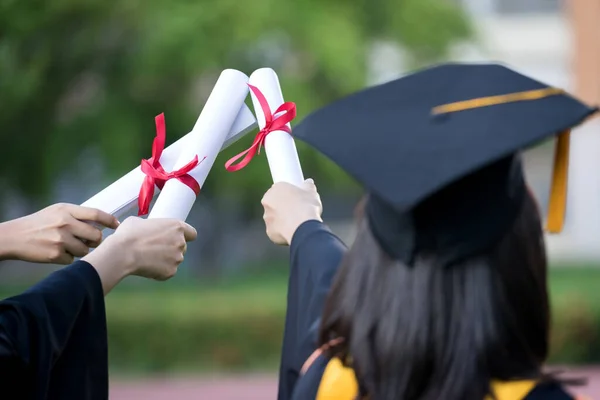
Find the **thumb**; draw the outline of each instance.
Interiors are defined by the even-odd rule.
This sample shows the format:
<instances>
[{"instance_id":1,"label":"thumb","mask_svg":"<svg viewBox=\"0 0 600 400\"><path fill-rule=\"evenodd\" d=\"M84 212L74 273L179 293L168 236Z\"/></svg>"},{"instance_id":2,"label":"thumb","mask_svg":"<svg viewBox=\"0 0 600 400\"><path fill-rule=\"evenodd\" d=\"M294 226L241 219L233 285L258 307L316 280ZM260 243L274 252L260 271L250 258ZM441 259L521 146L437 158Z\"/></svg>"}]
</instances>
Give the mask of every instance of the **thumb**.
<instances>
[{"instance_id":1,"label":"thumb","mask_svg":"<svg viewBox=\"0 0 600 400\"><path fill-rule=\"evenodd\" d=\"M187 242L194 241L197 237L197 232L195 228L188 224L184 222L182 222L184 231L184 237L186 241Z\"/></svg>"},{"instance_id":2,"label":"thumb","mask_svg":"<svg viewBox=\"0 0 600 400\"><path fill-rule=\"evenodd\" d=\"M316 191L316 186L312 178L309 178L304 181L302 185L303 189L308 190Z\"/></svg>"}]
</instances>

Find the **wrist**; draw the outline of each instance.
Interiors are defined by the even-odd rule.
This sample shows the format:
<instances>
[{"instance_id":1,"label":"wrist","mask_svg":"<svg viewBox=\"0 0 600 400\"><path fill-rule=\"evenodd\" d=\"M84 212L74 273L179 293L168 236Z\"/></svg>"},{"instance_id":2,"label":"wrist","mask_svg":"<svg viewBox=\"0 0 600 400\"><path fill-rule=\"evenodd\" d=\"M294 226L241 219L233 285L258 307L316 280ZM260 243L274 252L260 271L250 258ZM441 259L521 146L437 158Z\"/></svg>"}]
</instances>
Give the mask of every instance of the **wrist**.
<instances>
[{"instance_id":1,"label":"wrist","mask_svg":"<svg viewBox=\"0 0 600 400\"><path fill-rule=\"evenodd\" d=\"M83 258L90 258L101 265L107 265L103 268L112 268L117 269L125 276L134 274L135 259L132 255L131 249L127 249L127 245L118 240L113 236L108 236L99 246Z\"/></svg>"},{"instance_id":2,"label":"wrist","mask_svg":"<svg viewBox=\"0 0 600 400\"><path fill-rule=\"evenodd\" d=\"M317 215L308 217L300 218L290 223L283 233L284 238L288 245L290 245L295 233L299 227L308 221L313 221L323 222L321 217Z\"/></svg>"},{"instance_id":3,"label":"wrist","mask_svg":"<svg viewBox=\"0 0 600 400\"><path fill-rule=\"evenodd\" d=\"M87 262L95 268L102 282L105 294L106 294L123 279L128 276L134 274L135 270L134 265L134 258L124 245L116 240L111 236L104 241L100 246L81 259Z\"/></svg>"},{"instance_id":4,"label":"wrist","mask_svg":"<svg viewBox=\"0 0 600 400\"><path fill-rule=\"evenodd\" d=\"M20 258L21 249L22 245L19 241L24 239L23 234L19 231L18 224L19 219L15 220L12 220L0 223L0 261Z\"/></svg>"}]
</instances>

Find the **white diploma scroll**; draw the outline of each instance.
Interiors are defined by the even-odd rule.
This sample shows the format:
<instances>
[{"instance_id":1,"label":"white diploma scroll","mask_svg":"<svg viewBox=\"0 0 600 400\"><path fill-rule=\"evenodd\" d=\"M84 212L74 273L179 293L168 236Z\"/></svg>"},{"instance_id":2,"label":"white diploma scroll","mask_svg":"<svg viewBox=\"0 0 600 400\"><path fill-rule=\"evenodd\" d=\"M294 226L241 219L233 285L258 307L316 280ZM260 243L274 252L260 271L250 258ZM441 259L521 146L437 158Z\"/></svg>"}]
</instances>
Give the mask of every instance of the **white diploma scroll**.
<instances>
[{"instance_id":1,"label":"white diploma scroll","mask_svg":"<svg viewBox=\"0 0 600 400\"><path fill-rule=\"evenodd\" d=\"M189 173L198 183L202 187L219 152L231 129L248 93L248 77L240 71L229 69L222 72L200 115L185 147L184 146L172 170L179 169L188 163L197 155L200 163ZM176 179L169 179L164 186L147 218L173 218L185 221L196 199L196 195L192 189Z\"/></svg>"},{"instance_id":2,"label":"white diploma scroll","mask_svg":"<svg viewBox=\"0 0 600 400\"><path fill-rule=\"evenodd\" d=\"M265 137L265 150L269 165L272 177L274 183L283 181L289 183L299 186L303 183L304 179L294 140L290 134L284 131L272 131ZM274 113L284 102L277 74L271 68L263 68L255 71L249 78L249 84L258 88L265 98L269 105L271 112ZM265 127L265 117L261 106L255 95L251 92L255 112L258 125L261 130Z\"/></svg>"},{"instance_id":3,"label":"white diploma scroll","mask_svg":"<svg viewBox=\"0 0 600 400\"><path fill-rule=\"evenodd\" d=\"M99 209L113 215L119 219L130 212L136 207L140 189L145 178L144 174L139 166L134 169L95 195L82 204L82 206ZM225 142L221 148L223 150L251 131L255 130L256 126L256 121L250 109L243 103L240 109ZM171 145L165 148L160 159L160 163L166 171L172 171L182 150L192 145L193 138L191 132ZM158 187L155 187L154 196L156 197L160 191ZM194 128L194 130L198 128L198 122ZM153 142L149 141L149 147Z\"/></svg>"}]
</instances>

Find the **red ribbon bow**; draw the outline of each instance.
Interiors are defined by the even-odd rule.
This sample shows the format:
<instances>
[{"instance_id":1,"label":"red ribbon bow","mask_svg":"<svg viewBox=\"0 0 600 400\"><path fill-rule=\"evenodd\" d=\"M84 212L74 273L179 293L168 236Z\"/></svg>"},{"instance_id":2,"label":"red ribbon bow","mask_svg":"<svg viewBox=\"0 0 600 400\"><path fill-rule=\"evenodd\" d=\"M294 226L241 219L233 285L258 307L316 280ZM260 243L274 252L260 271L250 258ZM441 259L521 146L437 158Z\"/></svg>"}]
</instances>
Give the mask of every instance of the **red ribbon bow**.
<instances>
[{"instance_id":1,"label":"red ribbon bow","mask_svg":"<svg viewBox=\"0 0 600 400\"><path fill-rule=\"evenodd\" d=\"M197 196L200 191L200 186L196 180L188 174L192 170L201 162L207 157L204 157L200 162L197 155L188 163L181 168L171 172L166 172L160 163L160 158L164 149L166 140L166 129L164 113L155 117L156 131L156 136L154 139L152 149L152 158L141 160L141 170L146 176L140 189L138 201L138 216L142 216L148 214L150 204L154 196L155 184L161 191L168 179L176 179L192 189Z\"/></svg>"},{"instance_id":2,"label":"red ribbon bow","mask_svg":"<svg viewBox=\"0 0 600 400\"><path fill-rule=\"evenodd\" d=\"M271 113L270 107L266 99L259 89L249 84L247 84L256 97L261 107L265 117L265 126L259 131L250 147L246 150L230 159L225 163L225 167L228 171L232 172L240 170L247 166L252 159L257 153L260 154L260 150L264 144L267 135L273 131L284 131L291 135L291 129L286 125L296 117L296 105L292 102L285 102L275 110L274 114ZM235 165L234 163L243 157L243 159ZM282 114L274 118L274 115L282 113Z\"/></svg>"}]
</instances>

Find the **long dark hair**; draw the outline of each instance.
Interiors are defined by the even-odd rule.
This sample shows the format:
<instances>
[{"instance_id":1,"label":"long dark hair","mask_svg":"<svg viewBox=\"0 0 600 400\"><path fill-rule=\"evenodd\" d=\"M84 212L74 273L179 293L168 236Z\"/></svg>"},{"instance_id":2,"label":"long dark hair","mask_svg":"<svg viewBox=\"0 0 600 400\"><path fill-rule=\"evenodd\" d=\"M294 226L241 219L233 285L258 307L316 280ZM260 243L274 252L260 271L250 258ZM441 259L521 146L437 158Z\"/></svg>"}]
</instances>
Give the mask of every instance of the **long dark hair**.
<instances>
[{"instance_id":1,"label":"long dark hair","mask_svg":"<svg viewBox=\"0 0 600 400\"><path fill-rule=\"evenodd\" d=\"M346 340L330 350L330 356L339 357L354 369L363 392L372 400L481 400L491 393L491 380L537 379L543 377L541 367L547 356L550 316L546 279L547 263L539 212L534 200L529 193L511 230L488 252L449 266L438 265L436 254L418 254L414 266L408 266L389 258L378 246L363 217L356 240L343 260L325 305L319 341L323 344L342 336Z\"/></svg>"}]
</instances>

